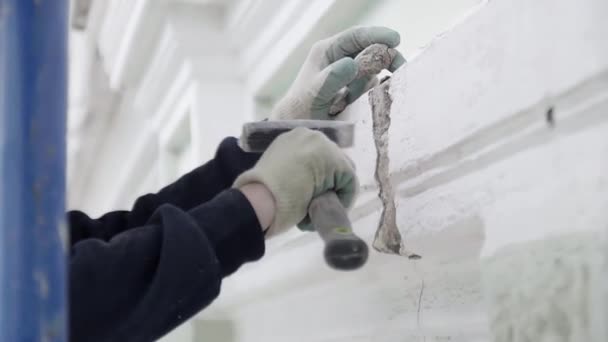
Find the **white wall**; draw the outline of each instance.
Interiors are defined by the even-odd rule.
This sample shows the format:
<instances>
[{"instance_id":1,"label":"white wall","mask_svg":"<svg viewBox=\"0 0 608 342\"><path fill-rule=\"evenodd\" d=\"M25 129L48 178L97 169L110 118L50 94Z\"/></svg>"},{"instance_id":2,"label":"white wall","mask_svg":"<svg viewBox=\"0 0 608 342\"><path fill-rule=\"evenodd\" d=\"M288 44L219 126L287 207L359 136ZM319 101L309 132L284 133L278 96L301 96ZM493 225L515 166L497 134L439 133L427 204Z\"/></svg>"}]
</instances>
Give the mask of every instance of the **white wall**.
<instances>
[{"instance_id":1,"label":"white wall","mask_svg":"<svg viewBox=\"0 0 608 342\"><path fill-rule=\"evenodd\" d=\"M407 58L412 58L419 53L437 36L461 21L479 5L484 0L453 0L449 1L439 0L430 0L422 2L418 0L377 0L368 9L359 20L358 25L377 25L391 27L402 34L402 42L398 48Z\"/></svg>"},{"instance_id":2,"label":"white wall","mask_svg":"<svg viewBox=\"0 0 608 342\"><path fill-rule=\"evenodd\" d=\"M423 256L418 262L399 256L372 253L368 267L346 275L326 269L321 258L322 245L315 234L291 234L270 242L268 254L263 261L247 267L224 283L222 297L200 319L230 321L235 341L573 341L605 341L606 298L602 276L605 265L604 232L607 226L608 182L608 48L604 43L608 27L598 13L606 13L606 2L528 1L491 1L463 23L444 35L393 76L390 87L392 124L388 132L392 182L397 194L397 221L407 249ZM351 215L357 231L371 243L379 217L380 202L376 199L373 178L376 153L373 145L369 104L364 97L344 117L358 123L356 147L350 151L366 189ZM551 107L553 120L546 119Z\"/></svg>"}]
</instances>

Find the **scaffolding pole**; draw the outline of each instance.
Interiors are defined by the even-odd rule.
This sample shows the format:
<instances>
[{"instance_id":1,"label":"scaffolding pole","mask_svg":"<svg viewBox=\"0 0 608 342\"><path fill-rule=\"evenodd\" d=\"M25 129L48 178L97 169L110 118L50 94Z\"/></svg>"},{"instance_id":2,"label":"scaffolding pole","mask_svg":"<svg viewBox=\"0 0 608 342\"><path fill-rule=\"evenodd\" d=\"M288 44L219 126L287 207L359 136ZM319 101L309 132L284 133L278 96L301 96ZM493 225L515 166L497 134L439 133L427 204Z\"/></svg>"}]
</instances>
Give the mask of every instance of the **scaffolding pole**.
<instances>
[{"instance_id":1,"label":"scaffolding pole","mask_svg":"<svg viewBox=\"0 0 608 342\"><path fill-rule=\"evenodd\" d=\"M65 222L65 165L67 0L0 0L0 163L0 312L0 341L67 341L67 301L66 280L67 238Z\"/></svg>"}]
</instances>

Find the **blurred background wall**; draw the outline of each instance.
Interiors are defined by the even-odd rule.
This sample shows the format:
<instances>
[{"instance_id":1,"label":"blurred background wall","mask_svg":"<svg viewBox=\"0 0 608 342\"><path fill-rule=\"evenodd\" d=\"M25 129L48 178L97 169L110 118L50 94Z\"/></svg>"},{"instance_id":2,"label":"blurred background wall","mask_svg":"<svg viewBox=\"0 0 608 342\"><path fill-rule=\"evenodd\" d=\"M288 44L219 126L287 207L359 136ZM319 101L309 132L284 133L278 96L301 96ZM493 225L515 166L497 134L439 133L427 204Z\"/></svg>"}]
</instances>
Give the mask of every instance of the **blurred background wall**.
<instances>
[{"instance_id":1,"label":"blurred background wall","mask_svg":"<svg viewBox=\"0 0 608 342\"><path fill-rule=\"evenodd\" d=\"M409 60L436 36L462 18L480 0L148 0L73 0L70 39L70 76L68 159L68 206L95 216L108 210L129 208L135 198L146 193L156 191L182 174L211 158L218 143L226 136L239 134L240 125L247 120L263 118L291 84L312 43L354 25L384 25L395 29L403 35L400 49Z\"/></svg>"}]
</instances>

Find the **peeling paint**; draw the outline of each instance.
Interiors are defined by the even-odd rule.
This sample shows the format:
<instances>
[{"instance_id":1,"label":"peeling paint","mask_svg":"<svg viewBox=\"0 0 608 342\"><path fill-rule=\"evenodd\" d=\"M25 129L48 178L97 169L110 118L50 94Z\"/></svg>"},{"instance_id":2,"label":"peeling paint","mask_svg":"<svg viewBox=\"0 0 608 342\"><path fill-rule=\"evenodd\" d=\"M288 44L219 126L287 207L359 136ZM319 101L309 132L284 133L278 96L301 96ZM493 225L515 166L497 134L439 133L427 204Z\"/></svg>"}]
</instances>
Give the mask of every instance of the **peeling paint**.
<instances>
[{"instance_id":1,"label":"peeling paint","mask_svg":"<svg viewBox=\"0 0 608 342\"><path fill-rule=\"evenodd\" d=\"M379 197L382 203L382 210L379 224L372 246L378 251L390 254L409 256L413 255L404 249L402 238L396 222L396 207L394 198L395 194L391 183L389 169L388 140L388 133L391 121L390 118L390 111L392 103L392 99L389 93L390 85L390 78L375 88L370 92L369 99L372 108L373 130L374 141L377 154L376 163L375 177L379 190Z\"/></svg>"}]
</instances>

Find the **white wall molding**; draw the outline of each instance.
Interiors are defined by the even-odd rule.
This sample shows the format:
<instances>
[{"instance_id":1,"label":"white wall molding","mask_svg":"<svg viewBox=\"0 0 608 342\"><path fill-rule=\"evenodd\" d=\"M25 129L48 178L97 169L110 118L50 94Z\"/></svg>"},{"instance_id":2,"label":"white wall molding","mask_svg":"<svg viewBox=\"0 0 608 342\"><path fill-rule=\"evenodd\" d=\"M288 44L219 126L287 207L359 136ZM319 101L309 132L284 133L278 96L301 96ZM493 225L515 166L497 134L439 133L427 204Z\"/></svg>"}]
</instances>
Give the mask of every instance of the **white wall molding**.
<instances>
[{"instance_id":1,"label":"white wall molding","mask_svg":"<svg viewBox=\"0 0 608 342\"><path fill-rule=\"evenodd\" d=\"M167 83L170 83L177 73L183 62L178 53L178 43L172 30L165 26L154 52L147 72L143 77L135 94L134 105L136 107L144 113L151 113L162 99L163 95L167 88Z\"/></svg>"},{"instance_id":2,"label":"white wall molding","mask_svg":"<svg viewBox=\"0 0 608 342\"><path fill-rule=\"evenodd\" d=\"M90 36L90 39L94 40L98 38L107 14L108 8L110 1L92 0L92 3L89 12L86 29L87 34Z\"/></svg>"},{"instance_id":3,"label":"white wall molding","mask_svg":"<svg viewBox=\"0 0 608 342\"><path fill-rule=\"evenodd\" d=\"M186 113L185 109L191 102L194 95L195 86L189 64L184 62L181 66L180 70L162 101L158 106L158 109L147 117L143 116L138 119L150 123L144 131L132 137L132 141L136 147L131 154L130 162L123 166L125 173L118 183L122 185L115 188L115 193L112 197L111 208L118 208L128 206L127 202L137 195L132 193L133 187L139 187L139 183L143 181L141 174L153 170L157 173L157 189L167 183L167 170L159 157L165 153L166 143L168 139L166 128L169 123L180 119ZM160 140L161 135L166 138Z\"/></svg>"},{"instance_id":4,"label":"white wall molding","mask_svg":"<svg viewBox=\"0 0 608 342\"><path fill-rule=\"evenodd\" d=\"M143 193L132 194L132 188L140 188L142 184L151 173L158 173L156 162L158 159L158 152L157 131L154 129L146 129L140 133L141 137L137 141L132 147L131 158L123 161L123 164L117 166L124 170L120 178L115 181L118 186L114 187L114 194L110 196L108 207L113 208L130 208L133 204L132 200L136 196L143 195Z\"/></svg>"},{"instance_id":5,"label":"white wall molding","mask_svg":"<svg viewBox=\"0 0 608 342\"><path fill-rule=\"evenodd\" d=\"M166 98L170 99L176 96L175 91L180 92L179 88L166 86L175 82L182 82L187 78L192 81L205 82L211 82L239 77L235 69L236 62L236 56L229 46L217 17L221 12L209 13L205 11L196 10L196 6L183 6L178 10L174 9L168 12L159 38L154 51L151 55L149 68L138 85L134 105L141 111L145 113L152 113Z\"/></svg>"},{"instance_id":6,"label":"white wall molding","mask_svg":"<svg viewBox=\"0 0 608 342\"><path fill-rule=\"evenodd\" d=\"M105 67L110 77L110 85L114 90L122 89L137 81L148 62L148 58L161 26L163 12L167 10L163 3L155 0L135 0L131 1L111 0L108 6L99 35L99 48L104 60Z\"/></svg>"},{"instance_id":7,"label":"white wall molding","mask_svg":"<svg viewBox=\"0 0 608 342\"><path fill-rule=\"evenodd\" d=\"M368 0L317 0L313 1L301 0L280 1L276 0L241 0L232 6L227 16L226 31L232 46L240 51L238 66L240 74L247 75L247 92L256 98L268 99L282 95L288 84L294 76L313 42L324 38L354 24L355 20L370 3Z\"/></svg>"},{"instance_id":8,"label":"white wall molding","mask_svg":"<svg viewBox=\"0 0 608 342\"><path fill-rule=\"evenodd\" d=\"M103 145L106 134L111 122L113 112L119 110L120 95L110 89L108 80L98 55L93 53L82 57L86 59L81 67L85 69L82 75L78 74L80 70L71 66L71 100L76 102L70 102L68 124L68 177L69 186L68 193L68 208L74 208L83 203L90 194L89 188L97 162L97 156ZM86 45L90 46L90 36L84 34L81 38Z\"/></svg>"},{"instance_id":9,"label":"white wall molding","mask_svg":"<svg viewBox=\"0 0 608 342\"><path fill-rule=\"evenodd\" d=\"M272 0L263 2L265 8L255 13L256 17L255 24L247 28L250 36L247 42L243 42L243 39L237 34L231 34L242 48L241 54L243 55L241 67L243 71L254 69L260 63L262 63L267 51L283 37L286 30L288 30L303 12L314 5L314 1L290 0L286 1ZM317 15L321 14L325 8L322 7L316 11ZM331 5L332 1L324 1L327 6ZM298 41L292 42L297 45Z\"/></svg>"},{"instance_id":10,"label":"white wall molding","mask_svg":"<svg viewBox=\"0 0 608 342\"><path fill-rule=\"evenodd\" d=\"M243 64L250 72L247 82L247 87L255 96L268 97L281 95L301 65L313 43L350 26L355 23L353 19L360 15L363 10L369 3L364 0L353 0L349 1L337 0L328 1L324 0L307 1L301 0L294 0L284 3L277 13L273 13L271 21L267 22L267 26L256 39L252 41L252 46L246 50L242 57ZM259 54L263 50L263 54Z\"/></svg>"},{"instance_id":11,"label":"white wall molding","mask_svg":"<svg viewBox=\"0 0 608 342\"><path fill-rule=\"evenodd\" d=\"M318 0L312 1L305 1L303 0L299 2L293 1L285 3L292 6L281 6L282 13L280 13L276 22L271 22L273 30L269 31L263 31L262 35L267 35L267 37L260 36L256 41L264 47L263 42L272 42L262 56L255 55L251 56L243 55L244 65L250 65L255 67L248 80L248 88L252 89L254 93L258 94L262 93L264 87L268 82L268 78L278 74L278 71L281 66L293 57L293 53L298 47L302 47L304 41L310 33L318 24L321 17L327 13L335 1L322 1ZM289 18L293 20L281 20L284 18ZM254 45L253 52L257 51Z\"/></svg>"},{"instance_id":12,"label":"white wall molding","mask_svg":"<svg viewBox=\"0 0 608 342\"><path fill-rule=\"evenodd\" d=\"M227 31L234 32L233 36L235 36L234 41L235 47L244 42L244 40L251 37L244 36L249 32L252 32L253 26L252 28L251 22L255 12L256 12L255 7L264 3L258 0L236 0L229 8L226 17L226 22L225 26ZM235 37L241 37L242 41Z\"/></svg>"},{"instance_id":13,"label":"white wall molding","mask_svg":"<svg viewBox=\"0 0 608 342\"><path fill-rule=\"evenodd\" d=\"M192 124L190 135L193 139L186 148L188 153L180 170L173 170L177 161L172 159L170 142L174 140L176 132L171 132L171 127L185 119L197 124L201 106L197 104L202 93L198 90L201 85L208 84L210 88L221 89L226 82L236 82L235 73L229 67L234 67L236 60L224 39L221 24L217 17L218 12L198 12L197 6L187 5L179 5L166 12L162 32L155 45L154 53L149 56L149 68L133 91L134 95L133 100L125 105L121 115L133 116L133 119L152 123L153 133L131 135L131 142L138 146L134 151L131 158L139 165L151 166L157 172L155 189L174 180L176 172L195 167L200 162L201 148L217 144L208 139L200 140L200 125ZM130 189L139 188L144 180L139 175L143 168L128 163L125 167L125 173L116 192L111 198L111 207L123 207L133 196ZM233 93L234 89L230 89L227 95L233 97L232 102L239 103L243 100L239 92ZM208 21L201 20L200 13L208 17ZM200 40L207 43L201 48ZM157 146L153 149L148 145L153 144ZM237 112L225 110L229 113ZM150 186L155 184L146 182ZM219 107L217 112L222 113Z\"/></svg>"},{"instance_id":14,"label":"white wall molding","mask_svg":"<svg viewBox=\"0 0 608 342\"><path fill-rule=\"evenodd\" d=\"M171 113L158 113L158 126L159 133L158 140L160 155L158 166L160 171L159 186L173 182L181 175L196 167L193 152L193 142L194 134L192 126L192 117L196 115L195 106L197 96L196 85L190 84L175 104L171 106ZM184 151L185 153L175 156L176 151Z\"/></svg>"}]
</instances>

